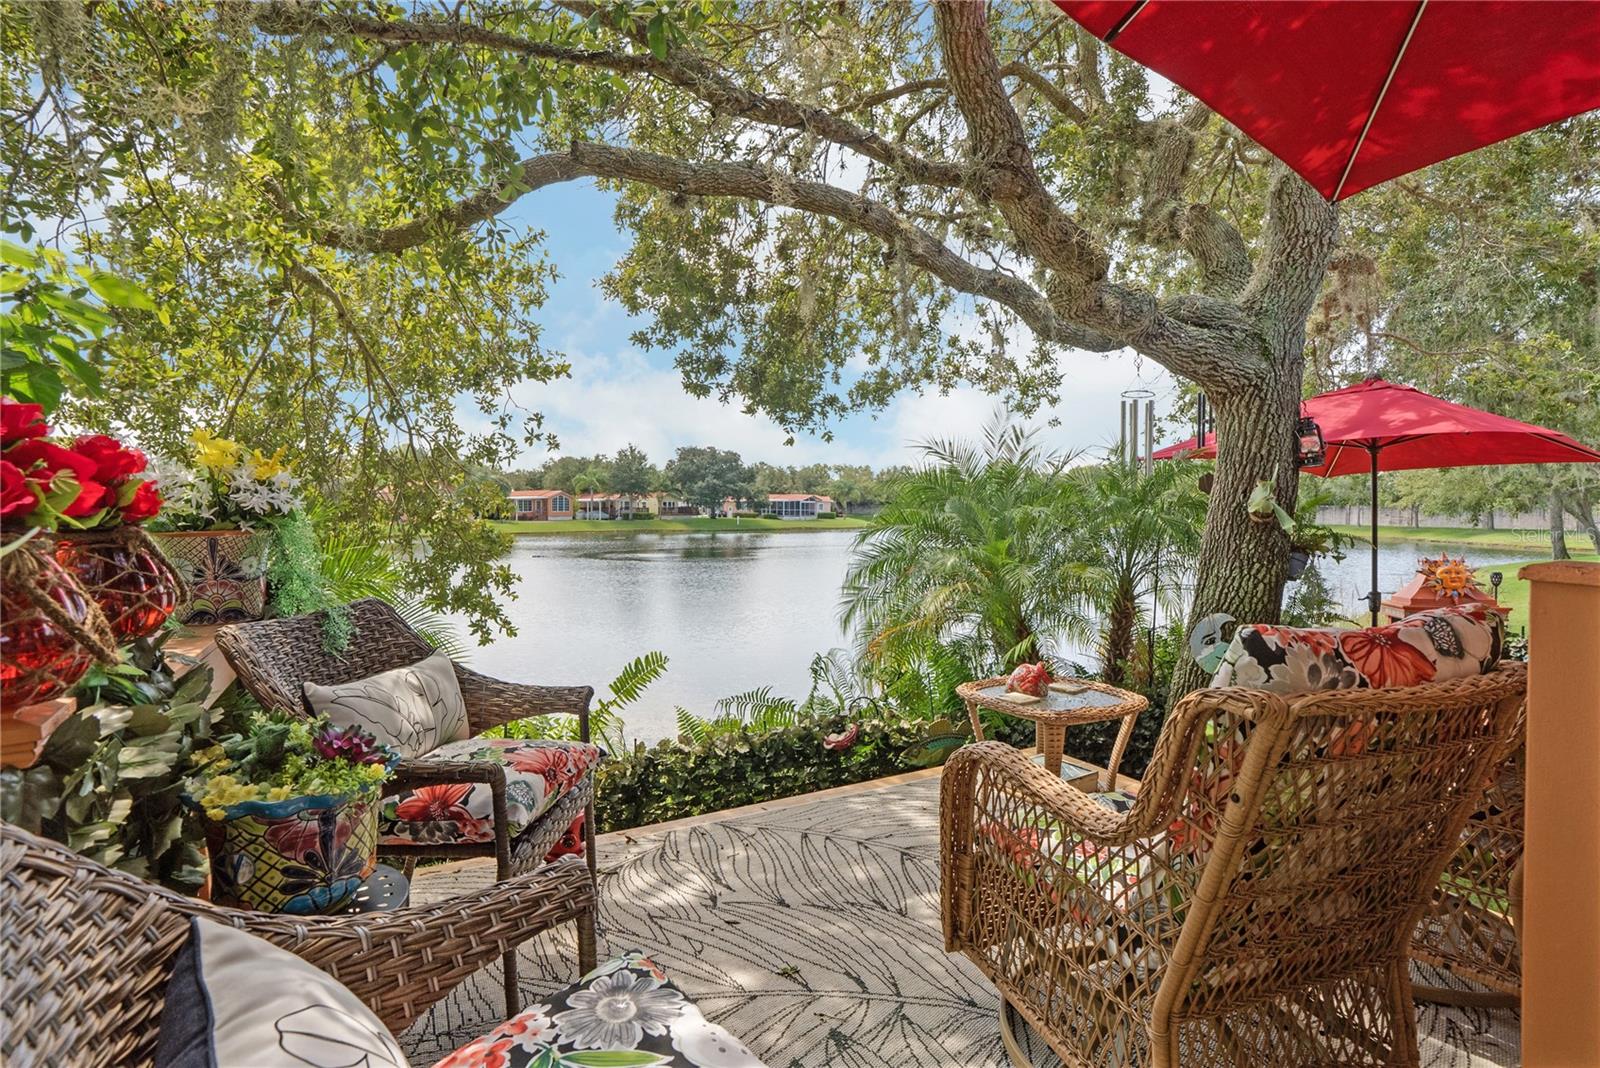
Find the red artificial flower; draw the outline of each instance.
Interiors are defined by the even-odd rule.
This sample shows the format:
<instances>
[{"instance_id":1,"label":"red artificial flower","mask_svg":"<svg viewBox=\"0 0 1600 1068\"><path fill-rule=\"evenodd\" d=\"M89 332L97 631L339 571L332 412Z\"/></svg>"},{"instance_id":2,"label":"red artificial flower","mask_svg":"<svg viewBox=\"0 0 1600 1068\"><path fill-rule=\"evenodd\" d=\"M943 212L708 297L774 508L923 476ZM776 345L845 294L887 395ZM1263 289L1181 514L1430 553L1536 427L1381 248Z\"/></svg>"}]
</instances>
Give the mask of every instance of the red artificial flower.
<instances>
[{"instance_id":1,"label":"red artificial flower","mask_svg":"<svg viewBox=\"0 0 1600 1068\"><path fill-rule=\"evenodd\" d=\"M19 441L41 437L48 433L49 429L43 420L43 410L41 405L16 402L8 398L0 398L0 445L8 447Z\"/></svg>"},{"instance_id":2,"label":"red artificial flower","mask_svg":"<svg viewBox=\"0 0 1600 1068\"><path fill-rule=\"evenodd\" d=\"M13 462L25 472L48 486L59 472L68 471L80 486L77 497L60 512L65 516L76 519L89 515L104 506L108 487L94 478L97 467L95 460L42 438L35 437L17 442L6 450L7 459Z\"/></svg>"},{"instance_id":3,"label":"red artificial flower","mask_svg":"<svg viewBox=\"0 0 1600 1068\"><path fill-rule=\"evenodd\" d=\"M25 515L33 511L39 504L40 498L22 470L8 460L0 460L0 517L10 517L14 515Z\"/></svg>"},{"instance_id":4,"label":"red artificial flower","mask_svg":"<svg viewBox=\"0 0 1600 1068\"><path fill-rule=\"evenodd\" d=\"M1435 673L1434 665L1423 652L1400 637L1400 628L1392 625L1348 632L1339 637L1341 652L1372 687L1410 686L1431 680Z\"/></svg>"},{"instance_id":5,"label":"red artificial flower","mask_svg":"<svg viewBox=\"0 0 1600 1068\"><path fill-rule=\"evenodd\" d=\"M126 523L138 523L151 518L158 514L163 505L163 501L153 481L143 481L139 486L130 502L121 509L122 520Z\"/></svg>"},{"instance_id":6,"label":"red artificial flower","mask_svg":"<svg viewBox=\"0 0 1600 1068\"><path fill-rule=\"evenodd\" d=\"M87 435L78 438L72 447L74 451L93 460L96 465L95 479L103 483L111 484L122 478L144 471L147 465L147 459L141 451L124 445L107 435Z\"/></svg>"},{"instance_id":7,"label":"red artificial flower","mask_svg":"<svg viewBox=\"0 0 1600 1068\"><path fill-rule=\"evenodd\" d=\"M470 813L462 804L471 792L473 784L445 784L419 787L397 805L396 816L400 820L422 822L454 822L473 819Z\"/></svg>"}]
</instances>

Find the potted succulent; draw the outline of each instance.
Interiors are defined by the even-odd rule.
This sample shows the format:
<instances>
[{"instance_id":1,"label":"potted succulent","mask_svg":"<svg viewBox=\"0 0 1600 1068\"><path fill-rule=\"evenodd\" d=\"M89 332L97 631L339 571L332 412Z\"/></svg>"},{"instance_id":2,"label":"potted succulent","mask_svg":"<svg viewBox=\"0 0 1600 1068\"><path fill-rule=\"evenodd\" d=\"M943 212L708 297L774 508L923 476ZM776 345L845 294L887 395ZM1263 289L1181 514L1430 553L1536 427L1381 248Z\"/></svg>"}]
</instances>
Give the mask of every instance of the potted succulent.
<instances>
[{"instance_id":1,"label":"potted succulent","mask_svg":"<svg viewBox=\"0 0 1600 1068\"><path fill-rule=\"evenodd\" d=\"M357 727L332 728L325 719L309 720L277 713L257 713L243 733L226 737L220 745L196 756L199 770L186 784L186 800L203 818L212 874L212 898L220 903L264 911L304 914L333 912L347 905L376 864L381 790L399 756Z\"/></svg>"},{"instance_id":2,"label":"potted succulent","mask_svg":"<svg viewBox=\"0 0 1600 1068\"><path fill-rule=\"evenodd\" d=\"M179 610L180 621L193 624L235 623L262 618L267 604L266 572L274 531L278 525L301 517L303 506L298 481L278 453L268 456L202 430L193 434L193 466L160 462L156 477L167 504L154 526L159 545L190 585L190 597Z\"/></svg>"}]
</instances>

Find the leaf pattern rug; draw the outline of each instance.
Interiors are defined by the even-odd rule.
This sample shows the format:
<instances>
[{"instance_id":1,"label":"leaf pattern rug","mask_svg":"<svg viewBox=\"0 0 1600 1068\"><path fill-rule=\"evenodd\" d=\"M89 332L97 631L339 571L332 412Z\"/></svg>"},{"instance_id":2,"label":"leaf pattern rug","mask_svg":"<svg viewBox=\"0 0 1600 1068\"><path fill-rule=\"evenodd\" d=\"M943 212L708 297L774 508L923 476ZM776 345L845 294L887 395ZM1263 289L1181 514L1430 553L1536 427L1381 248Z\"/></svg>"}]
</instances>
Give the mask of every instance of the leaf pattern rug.
<instances>
[{"instance_id":1,"label":"leaf pattern rug","mask_svg":"<svg viewBox=\"0 0 1600 1068\"><path fill-rule=\"evenodd\" d=\"M937 778L926 779L737 815L716 822L645 833L608 835L600 841L601 956L645 948L707 1016L740 1036L773 1068L932 1068L1007 1068L998 1033L995 990L965 959L944 954L939 919ZM1515 1012L1427 1007L1419 1018L1424 1068L1510 1068L1520 1063L1519 1021ZM459 987L401 1037L415 1066L426 1066L499 1022L504 1015L499 969L492 966ZM554 991L578 977L571 926L523 945L520 975L526 1001ZM477 861L418 872L413 896L418 902L445 899L491 881L493 863ZM1039 1045L1033 1059L1041 1066L1059 1064Z\"/></svg>"}]
</instances>

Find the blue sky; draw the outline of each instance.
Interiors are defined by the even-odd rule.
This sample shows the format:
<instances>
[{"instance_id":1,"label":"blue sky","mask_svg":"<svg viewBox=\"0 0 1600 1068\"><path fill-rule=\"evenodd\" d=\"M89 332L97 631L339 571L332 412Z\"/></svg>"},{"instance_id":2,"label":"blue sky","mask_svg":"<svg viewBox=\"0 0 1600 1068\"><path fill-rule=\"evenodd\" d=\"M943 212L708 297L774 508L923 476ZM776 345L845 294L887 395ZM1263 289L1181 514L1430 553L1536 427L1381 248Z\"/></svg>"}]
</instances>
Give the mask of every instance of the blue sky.
<instances>
[{"instance_id":1,"label":"blue sky","mask_svg":"<svg viewBox=\"0 0 1600 1068\"><path fill-rule=\"evenodd\" d=\"M517 227L544 230L549 254L561 273L537 317L544 327L544 345L565 354L572 364L571 378L550 383L524 382L513 391L517 402L545 414L546 428L558 436L562 454L612 453L632 441L661 463L679 446L709 444L736 450L748 461L761 460L779 464L864 463L877 467L914 460L911 444L930 437L975 437L996 407L996 399L970 387L945 396L904 394L882 412L856 414L835 426L833 442L803 435L787 447L783 431L766 416L750 416L712 399L694 398L684 391L670 351L644 351L630 343L629 334L640 325L599 291L597 280L622 256L628 243L612 221L612 197L586 180L554 185L527 195L504 216ZM1117 437L1119 392L1138 384L1157 389L1159 407L1172 388L1171 378L1147 359L1139 366L1131 351L1104 356L1075 351L1061 356L1066 374L1061 403L1039 418L1057 417L1060 425L1041 429L1047 443L1062 449L1100 448ZM540 464L548 454L531 450L520 459L525 466Z\"/></svg>"}]
</instances>

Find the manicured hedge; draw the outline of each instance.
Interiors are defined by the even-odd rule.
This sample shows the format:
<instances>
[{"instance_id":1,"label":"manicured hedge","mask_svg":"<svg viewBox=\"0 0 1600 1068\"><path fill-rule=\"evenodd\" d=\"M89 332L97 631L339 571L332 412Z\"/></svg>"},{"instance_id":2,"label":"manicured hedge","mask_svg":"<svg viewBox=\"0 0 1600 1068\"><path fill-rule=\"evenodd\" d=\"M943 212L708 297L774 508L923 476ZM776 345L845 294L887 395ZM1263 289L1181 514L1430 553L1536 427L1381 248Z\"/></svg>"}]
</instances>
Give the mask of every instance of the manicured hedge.
<instances>
[{"instance_id":1,"label":"manicured hedge","mask_svg":"<svg viewBox=\"0 0 1600 1068\"><path fill-rule=\"evenodd\" d=\"M742 733L692 745L669 740L603 762L597 776L597 821L600 832L620 830L762 802L921 769L904 756L927 737L930 725L926 719L869 716L859 719L861 734L847 750L828 750L823 743L827 735L842 731L847 725L842 716L758 734ZM1101 765L1108 759L1118 725L1111 723L1075 727L1068 731L1067 754ZM1154 709L1141 716L1122 766L1123 773L1137 775L1144 770L1160 728L1161 713ZM986 725L987 734L1018 746L1032 745L1032 723L1007 717L998 732Z\"/></svg>"}]
</instances>

